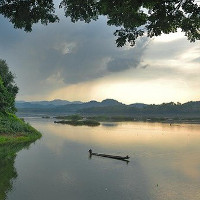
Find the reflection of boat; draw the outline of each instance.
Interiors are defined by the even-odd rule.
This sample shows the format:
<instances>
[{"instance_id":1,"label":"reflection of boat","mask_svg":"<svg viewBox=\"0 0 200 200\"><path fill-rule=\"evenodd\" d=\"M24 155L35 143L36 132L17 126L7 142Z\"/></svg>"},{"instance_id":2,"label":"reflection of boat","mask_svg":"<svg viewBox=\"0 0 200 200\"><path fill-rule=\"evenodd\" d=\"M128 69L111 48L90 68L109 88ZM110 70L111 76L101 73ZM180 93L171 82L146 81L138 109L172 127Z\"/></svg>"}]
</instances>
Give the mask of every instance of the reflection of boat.
<instances>
[{"instance_id":1,"label":"reflection of boat","mask_svg":"<svg viewBox=\"0 0 200 200\"><path fill-rule=\"evenodd\" d=\"M117 156L113 155L103 154L93 153L91 149L89 150L90 156L91 157L93 155L97 156L104 157L108 158L121 160L129 162L129 160L128 160L130 157L128 155L123 157L124 156Z\"/></svg>"}]
</instances>

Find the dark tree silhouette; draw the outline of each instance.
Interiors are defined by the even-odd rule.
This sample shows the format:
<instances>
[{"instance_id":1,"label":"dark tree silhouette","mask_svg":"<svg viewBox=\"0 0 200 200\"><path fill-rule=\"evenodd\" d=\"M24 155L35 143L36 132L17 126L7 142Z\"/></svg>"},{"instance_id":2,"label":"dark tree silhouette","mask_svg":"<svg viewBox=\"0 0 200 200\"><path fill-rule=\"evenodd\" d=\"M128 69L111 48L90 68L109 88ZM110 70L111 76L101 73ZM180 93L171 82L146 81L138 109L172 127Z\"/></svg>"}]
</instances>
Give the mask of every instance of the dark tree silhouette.
<instances>
[{"instance_id":1,"label":"dark tree silhouette","mask_svg":"<svg viewBox=\"0 0 200 200\"><path fill-rule=\"evenodd\" d=\"M55 11L54 7L53 0L4 0L0 0L0 13L5 17L9 19L11 23L13 23L15 28L23 29L26 31L32 31L32 26L34 23L38 23L39 21L43 24L47 25L49 23L53 23L57 21L58 21L58 17L54 14Z\"/></svg>"},{"instance_id":2,"label":"dark tree silhouette","mask_svg":"<svg viewBox=\"0 0 200 200\"><path fill-rule=\"evenodd\" d=\"M14 80L15 76L9 70L8 66L5 61L0 59L0 112L9 112L13 113L16 111L15 104L15 99L18 92L18 88L16 85Z\"/></svg>"},{"instance_id":3,"label":"dark tree silhouette","mask_svg":"<svg viewBox=\"0 0 200 200\"><path fill-rule=\"evenodd\" d=\"M136 39L145 34L149 37L159 36L163 33L167 34L176 32L180 28L185 34L190 42L195 42L196 40L200 40L200 7L195 0L120 0L62 0L59 7L64 9L66 17L70 17L72 22L83 21L88 23L92 20L97 20L100 15L107 16L108 19L107 24L111 26L112 25L119 27L114 34L117 38L116 42L118 47L124 46L127 42L134 46ZM52 23L58 21L58 17L54 14L55 10L53 0L17 0L8 0L6 1L0 0L0 13L9 18L16 28L22 28L26 31L31 31L33 24L39 21L43 24Z\"/></svg>"}]
</instances>

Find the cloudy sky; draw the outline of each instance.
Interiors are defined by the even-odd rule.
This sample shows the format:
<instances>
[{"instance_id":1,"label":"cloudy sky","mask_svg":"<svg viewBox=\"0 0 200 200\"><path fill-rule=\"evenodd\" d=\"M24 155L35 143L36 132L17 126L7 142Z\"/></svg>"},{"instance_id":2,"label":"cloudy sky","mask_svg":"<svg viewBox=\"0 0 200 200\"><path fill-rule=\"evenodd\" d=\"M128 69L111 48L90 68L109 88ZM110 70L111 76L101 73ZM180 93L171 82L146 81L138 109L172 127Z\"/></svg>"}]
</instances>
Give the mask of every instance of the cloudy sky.
<instances>
[{"instance_id":1,"label":"cloudy sky","mask_svg":"<svg viewBox=\"0 0 200 200\"><path fill-rule=\"evenodd\" d=\"M180 32L176 34L165 35L153 39L141 38L133 49L127 45L122 48L116 48L114 33L116 27L110 27L106 25L106 18L102 17L96 22L88 24L81 22L74 24L62 14L60 22L46 26L38 24L34 25L32 33L26 33L22 30L16 30L8 21L0 15L0 58L6 60L11 69L16 75L16 82L20 89L17 99L30 101L33 100L50 100L54 99L79 100L83 101L96 100L100 101L107 98L112 98L128 104L136 102L150 103L175 102L184 102L192 100L200 100L200 41L191 44L184 35Z\"/></svg>"}]
</instances>

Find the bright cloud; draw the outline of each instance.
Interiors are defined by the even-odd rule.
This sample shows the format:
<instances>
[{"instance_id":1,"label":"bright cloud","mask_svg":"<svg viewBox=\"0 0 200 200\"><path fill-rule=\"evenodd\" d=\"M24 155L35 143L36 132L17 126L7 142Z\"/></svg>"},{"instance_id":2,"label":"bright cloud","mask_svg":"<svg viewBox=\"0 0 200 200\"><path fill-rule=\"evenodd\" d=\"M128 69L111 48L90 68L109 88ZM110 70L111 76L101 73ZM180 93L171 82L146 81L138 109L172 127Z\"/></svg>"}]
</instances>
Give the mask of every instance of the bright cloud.
<instances>
[{"instance_id":1,"label":"bright cloud","mask_svg":"<svg viewBox=\"0 0 200 200\"><path fill-rule=\"evenodd\" d=\"M32 33L25 33L21 30L13 29L12 25L4 18L0 17L1 26L0 39L1 44L0 51L1 58L6 59L11 69L17 75L17 83L21 89L17 99L30 100L51 99L58 98L70 100L78 100L87 101L92 99L99 100L107 98L113 98L126 103L142 102L147 103L160 103L170 101L178 101L183 102L191 100L200 100L200 92L200 42L190 43L181 32L161 36L150 40L143 38L137 42L136 46L132 48L128 45L122 48L117 48L114 42L115 38L113 35L115 28L106 26L106 19L102 16L99 21L88 24L81 22L73 24L67 19L61 19L61 23L51 24L47 26L35 25Z\"/></svg>"}]
</instances>

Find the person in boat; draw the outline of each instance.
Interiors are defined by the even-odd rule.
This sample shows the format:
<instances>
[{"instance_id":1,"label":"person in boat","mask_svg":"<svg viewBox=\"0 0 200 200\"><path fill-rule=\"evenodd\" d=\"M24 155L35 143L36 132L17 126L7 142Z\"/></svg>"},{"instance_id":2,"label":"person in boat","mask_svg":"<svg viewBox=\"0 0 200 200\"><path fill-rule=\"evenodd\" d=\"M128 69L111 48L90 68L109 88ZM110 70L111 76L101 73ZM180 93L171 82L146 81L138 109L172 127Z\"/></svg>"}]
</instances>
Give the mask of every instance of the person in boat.
<instances>
[{"instance_id":1,"label":"person in boat","mask_svg":"<svg viewBox=\"0 0 200 200\"><path fill-rule=\"evenodd\" d=\"M90 148L88 151L90 154L91 156L92 154L92 150Z\"/></svg>"},{"instance_id":2,"label":"person in boat","mask_svg":"<svg viewBox=\"0 0 200 200\"><path fill-rule=\"evenodd\" d=\"M129 159L130 157L128 155L124 158L126 159Z\"/></svg>"}]
</instances>

